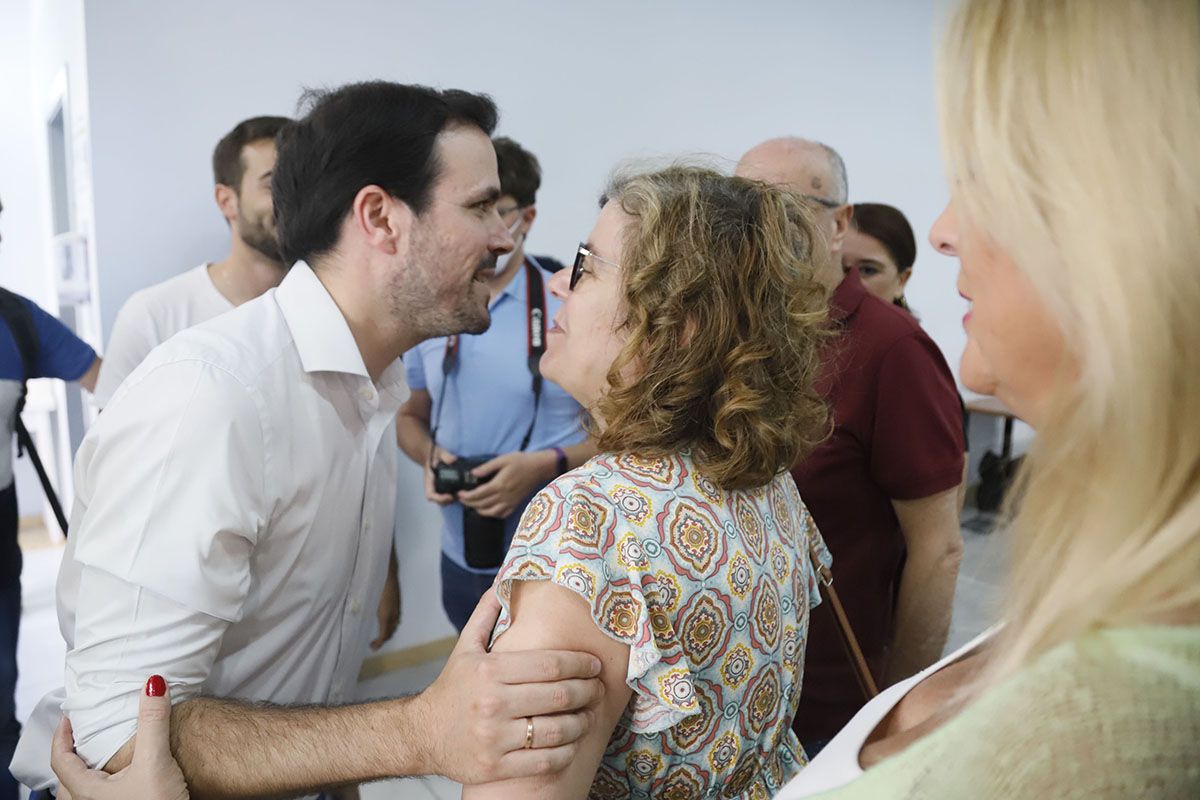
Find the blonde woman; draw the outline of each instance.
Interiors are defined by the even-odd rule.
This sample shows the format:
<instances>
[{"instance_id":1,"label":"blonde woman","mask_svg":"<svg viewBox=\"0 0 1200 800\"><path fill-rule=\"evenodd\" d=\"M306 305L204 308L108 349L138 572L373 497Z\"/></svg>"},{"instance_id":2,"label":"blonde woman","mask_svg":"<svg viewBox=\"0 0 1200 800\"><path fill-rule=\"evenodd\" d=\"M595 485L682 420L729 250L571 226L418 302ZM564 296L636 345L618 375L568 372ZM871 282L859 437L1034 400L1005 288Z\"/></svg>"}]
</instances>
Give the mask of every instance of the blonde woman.
<instances>
[{"instance_id":1,"label":"blonde woman","mask_svg":"<svg viewBox=\"0 0 1200 800\"><path fill-rule=\"evenodd\" d=\"M600 455L550 484L528 505L498 579L503 605L493 650L522 651L552 643L594 653L601 659L605 694L577 759L559 776L466 788L463 798L481 798L769 797L806 763L790 725L799 698L809 610L818 600L809 549L824 549L787 469L827 431L827 413L813 387L825 321L825 293L812 275L814 231L802 200L773 187L700 169L676 167L620 180L611 188L588 243L581 246L571 274L558 273L548 286L565 301L551 328L541 370L589 410ZM528 720L527 740L535 741L543 719Z\"/></svg>"},{"instance_id":2,"label":"blonde woman","mask_svg":"<svg viewBox=\"0 0 1200 800\"><path fill-rule=\"evenodd\" d=\"M930 234L937 249L960 260L959 291L971 302L961 374L969 389L998 396L1038 429L1011 514L1012 568L1003 630L870 703L779 797L805 798L828 788L834 798L1059 798L1200 797L1200 313L1200 4L1191 0L967 0L945 35L939 77L940 110L952 200Z\"/></svg>"}]
</instances>

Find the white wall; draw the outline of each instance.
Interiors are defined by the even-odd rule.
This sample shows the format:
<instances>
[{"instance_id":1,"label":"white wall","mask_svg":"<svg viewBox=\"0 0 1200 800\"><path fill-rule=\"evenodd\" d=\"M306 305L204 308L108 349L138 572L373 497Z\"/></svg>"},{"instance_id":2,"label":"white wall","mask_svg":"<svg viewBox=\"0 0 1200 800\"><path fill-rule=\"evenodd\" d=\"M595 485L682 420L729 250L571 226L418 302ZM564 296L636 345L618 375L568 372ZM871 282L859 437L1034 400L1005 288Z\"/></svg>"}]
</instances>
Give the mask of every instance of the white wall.
<instances>
[{"instance_id":1,"label":"white wall","mask_svg":"<svg viewBox=\"0 0 1200 800\"><path fill-rule=\"evenodd\" d=\"M292 113L301 88L375 77L489 91L502 108L501 129L537 153L546 172L533 246L566 258L591 227L597 194L612 166L631 157L705 153L731 160L769 134L794 133L822 138L840 149L849 166L852 199L891 201L906 210L923 240L911 297L932 335L954 361L963 341L951 263L933 254L922 238L945 199L933 107L933 0L733 4L711 0L649 4L626 0L598 3L489 2L419 3L307 0L213 0L203 3L164 3L151 0L103 0L86 6L102 300L106 332L121 302L134 290L223 253L226 232L211 198L210 152L218 138L239 119L259 113Z\"/></svg>"},{"instance_id":2,"label":"white wall","mask_svg":"<svg viewBox=\"0 0 1200 800\"><path fill-rule=\"evenodd\" d=\"M5 207L0 217L0 284L39 303L47 303L52 292L42 244L43 205L45 201L35 159L35 120L30 46L28 34L30 28L29 3L25 0L0 4L0 199Z\"/></svg>"},{"instance_id":3,"label":"white wall","mask_svg":"<svg viewBox=\"0 0 1200 800\"><path fill-rule=\"evenodd\" d=\"M86 4L100 292L106 336L116 311L132 291L225 253L227 234L213 203L209 155L218 138L242 117L268 113L293 113L301 88L380 78L489 92L502 108L501 130L537 153L546 174L531 249L567 259L594 222L596 197L613 165L630 158L710 153L730 165L746 149L767 136L791 133L822 139L840 150L848 163L852 200L893 202L908 214L923 241L909 298L955 369L964 339L952 262L933 254L923 237L945 200L933 102L934 0L734 3L705 0L690 2L484 2L426 3L361 0L209 0L203 3L108 0ZM407 644L441 634L440 616L412 612L436 602L436 517L420 495L415 468L401 490L402 523L416 553L406 546L406 618L400 640Z\"/></svg>"}]
</instances>

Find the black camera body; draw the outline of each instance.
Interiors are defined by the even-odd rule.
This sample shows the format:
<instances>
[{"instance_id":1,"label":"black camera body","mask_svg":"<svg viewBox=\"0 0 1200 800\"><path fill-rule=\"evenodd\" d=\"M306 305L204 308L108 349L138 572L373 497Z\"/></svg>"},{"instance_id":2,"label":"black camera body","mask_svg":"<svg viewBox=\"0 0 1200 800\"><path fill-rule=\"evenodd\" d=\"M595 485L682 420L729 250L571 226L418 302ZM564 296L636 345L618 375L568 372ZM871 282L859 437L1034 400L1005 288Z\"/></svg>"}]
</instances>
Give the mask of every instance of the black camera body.
<instances>
[{"instance_id":1,"label":"black camera body","mask_svg":"<svg viewBox=\"0 0 1200 800\"><path fill-rule=\"evenodd\" d=\"M464 556L468 566L478 569L496 569L502 564L505 553L505 519L483 516L471 508L463 506ZM491 460L494 456L462 457L452 463L437 462L432 466L435 493L444 494L455 494L460 491L470 490L490 481L493 475L480 478L471 473L473 469Z\"/></svg>"},{"instance_id":2,"label":"black camera body","mask_svg":"<svg viewBox=\"0 0 1200 800\"><path fill-rule=\"evenodd\" d=\"M440 494L457 494L457 492L473 489L489 481L494 476L490 475L482 478L477 477L472 473L473 469L491 460L492 456L480 456L482 457L461 458L451 464L439 461L432 466L434 481L434 491Z\"/></svg>"}]
</instances>

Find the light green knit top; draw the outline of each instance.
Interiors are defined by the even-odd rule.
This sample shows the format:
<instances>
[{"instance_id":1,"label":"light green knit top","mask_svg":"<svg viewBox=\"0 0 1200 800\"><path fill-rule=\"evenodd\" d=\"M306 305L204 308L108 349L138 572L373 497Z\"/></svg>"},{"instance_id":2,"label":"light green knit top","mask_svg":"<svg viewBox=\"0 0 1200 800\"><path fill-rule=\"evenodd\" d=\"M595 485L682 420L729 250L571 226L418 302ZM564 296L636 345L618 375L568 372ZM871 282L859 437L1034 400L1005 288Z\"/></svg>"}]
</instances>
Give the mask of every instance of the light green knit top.
<instances>
[{"instance_id":1,"label":"light green knit top","mask_svg":"<svg viewBox=\"0 0 1200 800\"><path fill-rule=\"evenodd\" d=\"M892 758L882 761L848 786L816 796L839 800L914 798L993 800L1020 798L1053 798L1057 800L1105 800L1112 798L1200 798L1200 626L1145 626L1093 632L1056 648L967 706L963 712Z\"/></svg>"}]
</instances>

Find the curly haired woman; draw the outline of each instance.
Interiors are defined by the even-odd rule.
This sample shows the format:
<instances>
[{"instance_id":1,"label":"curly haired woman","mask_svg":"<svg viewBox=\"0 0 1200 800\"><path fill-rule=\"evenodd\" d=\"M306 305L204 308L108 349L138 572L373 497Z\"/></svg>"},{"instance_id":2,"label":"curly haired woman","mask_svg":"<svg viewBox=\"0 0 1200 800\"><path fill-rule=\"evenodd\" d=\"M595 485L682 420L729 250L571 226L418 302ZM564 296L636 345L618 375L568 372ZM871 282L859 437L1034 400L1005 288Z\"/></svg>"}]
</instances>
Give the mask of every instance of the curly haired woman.
<instances>
[{"instance_id":1,"label":"curly haired woman","mask_svg":"<svg viewBox=\"0 0 1200 800\"><path fill-rule=\"evenodd\" d=\"M588 243L581 246L570 276L559 273L549 286L566 300L551 329L541 369L585 407L602 455L551 483L527 508L497 582L504 609L492 645L495 650L570 647L599 655L606 692L576 762L559 776L465 789L464 797L563 797L770 796L806 762L789 725L798 701L809 610L819 601L809 551L824 549L787 469L826 433L826 410L812 388L825 318L826 295L812 277L813 230L801 200L779 189L697 168L676 167L614 181ZM528 740L536 740L540 718L528 720Z\"/></svg>"}]
</instances>

